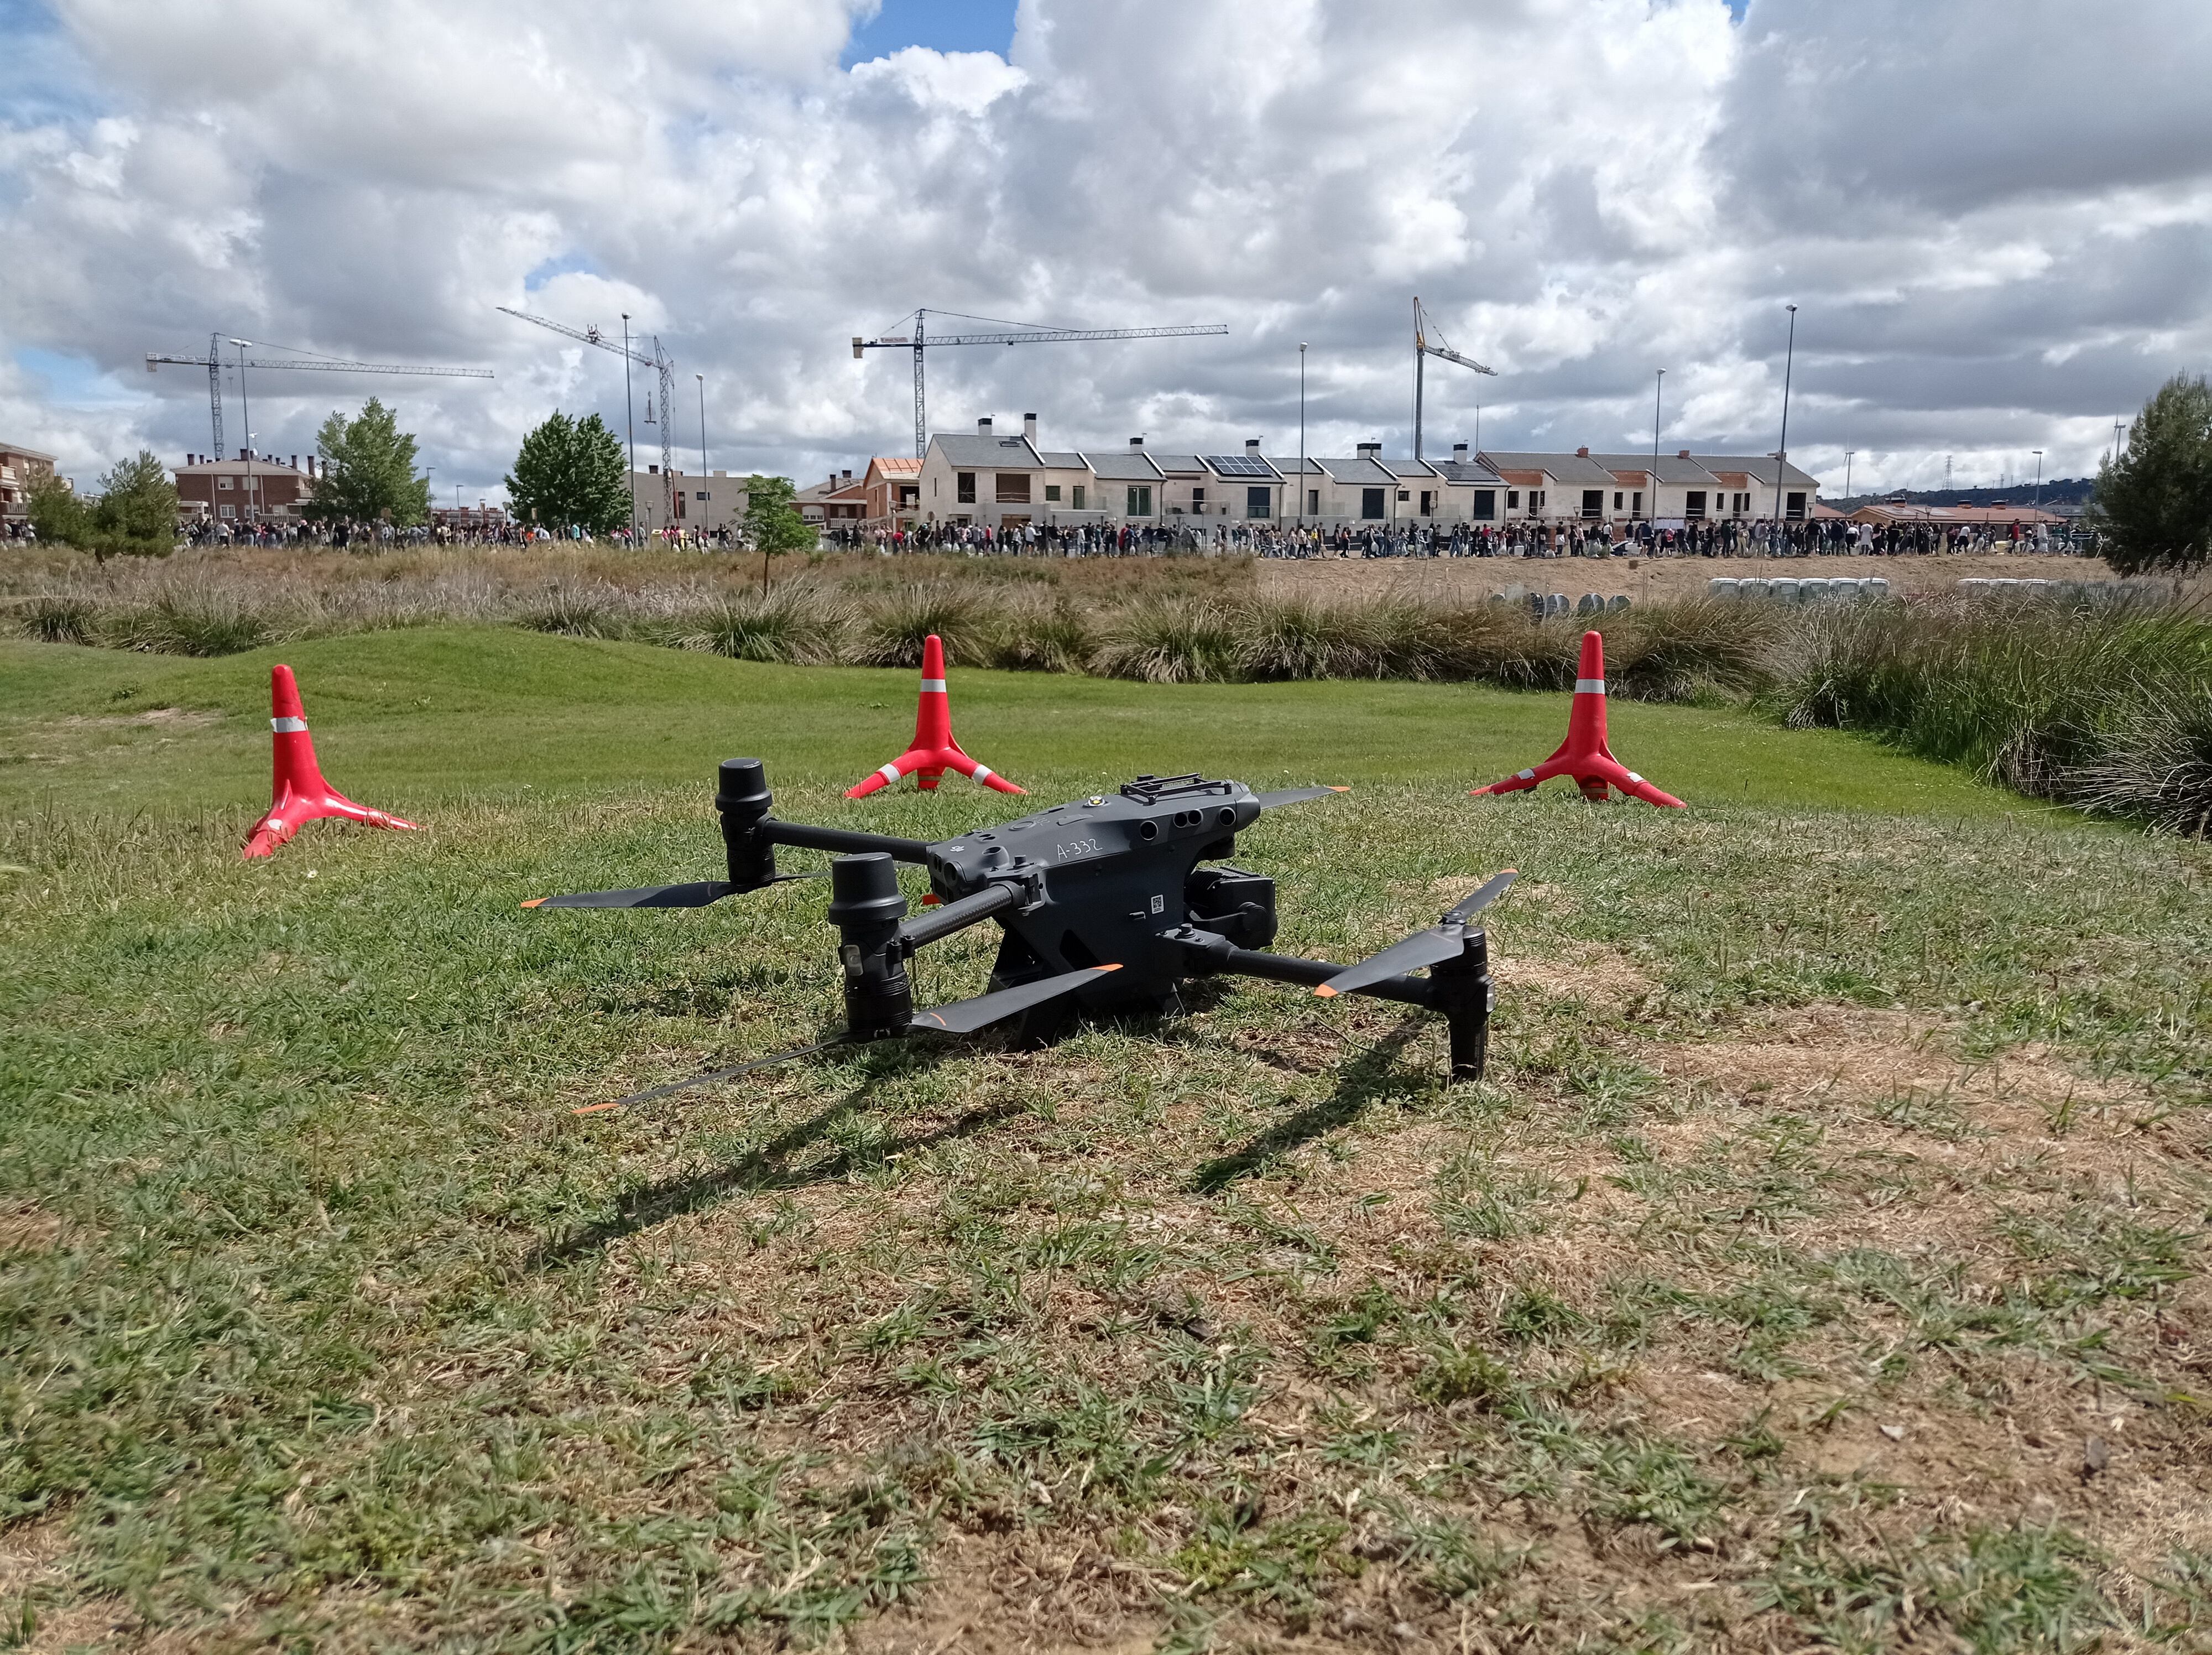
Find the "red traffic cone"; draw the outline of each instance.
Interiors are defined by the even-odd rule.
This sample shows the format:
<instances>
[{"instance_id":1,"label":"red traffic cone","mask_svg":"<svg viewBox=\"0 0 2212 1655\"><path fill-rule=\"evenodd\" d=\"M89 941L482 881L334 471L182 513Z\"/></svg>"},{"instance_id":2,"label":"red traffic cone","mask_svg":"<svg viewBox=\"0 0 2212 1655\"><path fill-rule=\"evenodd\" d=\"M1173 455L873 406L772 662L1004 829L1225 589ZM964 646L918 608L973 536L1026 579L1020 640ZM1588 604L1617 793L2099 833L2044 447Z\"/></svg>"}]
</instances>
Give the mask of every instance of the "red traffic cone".
<instances>
[{"instance_id":1,"label":"red traffic cone","mask_svg":"<svg viewBox=\"0 0 2212 1655\"><path fill-rule=\"evenodd\" d=\"M357 804L331 788L321 775L292 668L280 664L272 667L273 800L270 809L256 823L242 853L245 859L267 858L310 820L337 816L364 825L412 831L419 824Z\"/></svg>"},{"instance_id":2,"label":"red traffic cone","mask_svg":"<svg viewBox=\"0 0 2212 1655\"><path fill-rule=\"evenodd\" d=\"M1576 781L1587 800L1606 802L1608 787L1658 806L1684 808L1684 802L1656 787L1615 761L1607 743L1602 638L1593 630L1583 635L1579 666L1566 739L1546 762L1494 784L1472 790L1473 796L1494 795L1533 789L1540 782L1563 774Z\"/></svg>"},{"instance_id":3,"label":"red traffic cone","mask_svg":"<svg viewBox=\"0 0 2212 1655\"><path fill-rule=\"evenodd\" d=\"M847 791L847 798L863 798L907 775L915 775L921 790L934 790L944 771L949 768L1002 793L1022 794L1026 792L967 756L952 735L942 643L938 635L926 638L915 732L909 750Z\"/></svg>"}]
</instances>

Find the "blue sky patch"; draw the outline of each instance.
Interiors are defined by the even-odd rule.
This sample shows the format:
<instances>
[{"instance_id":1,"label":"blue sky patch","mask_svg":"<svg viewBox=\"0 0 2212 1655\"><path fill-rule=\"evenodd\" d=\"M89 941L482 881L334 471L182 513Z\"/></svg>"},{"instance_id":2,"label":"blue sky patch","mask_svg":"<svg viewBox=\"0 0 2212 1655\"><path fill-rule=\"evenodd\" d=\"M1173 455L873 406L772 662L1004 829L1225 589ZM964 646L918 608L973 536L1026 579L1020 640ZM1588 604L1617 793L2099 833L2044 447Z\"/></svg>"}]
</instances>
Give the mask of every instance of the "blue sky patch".
<instances>
[{"instance_id":1,"label":"blue sky patch","mask_svg":"<svg viewBox=\"0 0 2212 1655\"><path fill-rule=\"evenodd\" d=\"M840 60L842 67L886 56L908 46L921 46L945 52L993 52L1004 57L1009 52L1015 29L1016 0L884 0L876 15L856 27Z\"/></svg>"}]
</instances>

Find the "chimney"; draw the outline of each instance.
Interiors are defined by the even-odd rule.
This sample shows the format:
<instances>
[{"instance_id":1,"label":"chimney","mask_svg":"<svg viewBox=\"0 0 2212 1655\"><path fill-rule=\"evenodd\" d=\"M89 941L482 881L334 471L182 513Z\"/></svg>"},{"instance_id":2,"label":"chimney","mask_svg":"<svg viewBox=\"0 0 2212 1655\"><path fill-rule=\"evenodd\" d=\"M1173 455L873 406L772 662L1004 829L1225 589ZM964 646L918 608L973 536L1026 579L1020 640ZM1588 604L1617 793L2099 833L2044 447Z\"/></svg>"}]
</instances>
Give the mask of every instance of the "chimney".
<instances>
[{"instance_id":1,"label":"chimney","mask_svg":"<svg viewBox=\"0 0 2212 1655\"><path fill-rule=\"evenodd\" d=\"M296 471L300 468L298 455L290 456L290 469Z\"/></svg>"},{"instance_id":2,"label":"chimney","mask_svg":"<svg viewBox=\"0 0 2212 1655\"><path fill-rule=\"evenodd\" d=\"M1245 451L1248 456L1258 457L1261 448L1261 440L1257 438L1246 440Z\"/></svg>"},{"instance_id":3,"label":"chimney","mask_svg":"<svg viewBox=\"0 0 2212 1655\"><path fill-rule=\"evenodd\" d=\"M1382 445L1380 441L1365 441L1356 444L1356 451L1359 456L1379 459Z\"/></svg>"},{"instance_id":4,"label":"chimney","mask_svg":"<svg viewBox=\"0 0 2212 1655\"><path fill-rule=\"evenodd\" d=\"M988 437L993 435L993 422L991 417L984 417L978 419L977 430L979 436Z\"/></svg>"},{"instance_id":5,"label":"chimney","mask_svg":"<svg viewBox=\"0 0 2212 1655\"><path fill-rule=\"evenodd\" d=\"M1462 441L1453 444L1452 453L1455 461L1464 462L1468 459L1469 445L1466 442Z\"/></svg>"},{"instance_id":6,"label":"chimney","mask_svg":"<svg viewBox=\"0 0 2212 1655\"><path fill-rule=\"evenodd\" d=\"M239 459L242 462L247 460L250 453L246 448L241 447L239 451Z\"/></svg>"},{"instance_id":7,"label":"chimney","mask_svg":"<svg viewBox=\"0 0 2212 1655\"><path fill-rule=\"evenodd\" d=\"M1679 449L1677 457L1683 459L1689 459L1691 456L1691 452L1688 448Z\"/></svg>"},{"instance_id":8,"label":"chimney","mask_svg":"<svg viewBox=\"0 0 2212 1655\"><path fill-rule=\"evenodd\" d=\"M1129 438L1129 447L1133 449L1140 449L1144 447L1145 438L1139 435Z\"/></svg>"},{"instance_id":9,"label":"chimney","mask_svg":"<svg viewBox=\"0 0 2212 1655\"><path fill-rule=\"evenodd\" d=\"M1024 437L1034 445L1037 436L1037 415L1032 411L1024 415Z\"/></svg>"},{"instance_id":10,"label":"chimney","mask_svg":"<svg viewBox=\"0 0 2212 1655\"><path fill-rule=\"evenodd\" d=\"M844 469L842 473L842 478L847 483L850 483L853 474L849 469Z\"/></svg>"},{"instance_id":11,"label":"chimney","mask_svg":"<svg viewBox=\"0 0 2212 1655\"><path fill-rule=\"evenodd\" d=\"M1587 459L1589 455L1589 449L1586 445L1577 448L1577 457Z\"/></svg>"}]
</instances>

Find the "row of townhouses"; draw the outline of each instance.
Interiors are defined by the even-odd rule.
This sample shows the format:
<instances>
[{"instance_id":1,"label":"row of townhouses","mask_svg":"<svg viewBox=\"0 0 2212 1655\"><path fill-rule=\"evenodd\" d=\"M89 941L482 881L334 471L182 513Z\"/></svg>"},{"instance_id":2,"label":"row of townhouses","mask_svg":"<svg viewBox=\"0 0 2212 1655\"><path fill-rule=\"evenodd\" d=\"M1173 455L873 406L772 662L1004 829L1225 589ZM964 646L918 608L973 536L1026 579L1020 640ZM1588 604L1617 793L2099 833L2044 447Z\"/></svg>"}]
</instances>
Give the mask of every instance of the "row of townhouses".
<instances>
[{"instance_id":1,"label":"row of townhouses","mask_svg":"<svg viewBox=\"0 0 2212 1655\"><path fill-rule=\"evenodd\" d=\"M1161 452L1133 437L1125 451L1052 451L1040 446L1035 415L1024 416L1021 434L1000 435L985 417L974 434L935 434L922 458L877 457L858 480L848 472L803 492L810 514L830 526L879 529L970 525L1000 529L1036 525L1222 523L1333 528L1459 523L1501 526L1577 520L1681 522L1728 519L1804 518L1814 514L1819 484L1810 474L1771 455L1670 454L1510 453L1452 445L1449 459L1387 459L1379 442L1361 442L1351 457L1289 457L1264 453L1259 439L1229 454Z\"/></svg>"}]
</instances>

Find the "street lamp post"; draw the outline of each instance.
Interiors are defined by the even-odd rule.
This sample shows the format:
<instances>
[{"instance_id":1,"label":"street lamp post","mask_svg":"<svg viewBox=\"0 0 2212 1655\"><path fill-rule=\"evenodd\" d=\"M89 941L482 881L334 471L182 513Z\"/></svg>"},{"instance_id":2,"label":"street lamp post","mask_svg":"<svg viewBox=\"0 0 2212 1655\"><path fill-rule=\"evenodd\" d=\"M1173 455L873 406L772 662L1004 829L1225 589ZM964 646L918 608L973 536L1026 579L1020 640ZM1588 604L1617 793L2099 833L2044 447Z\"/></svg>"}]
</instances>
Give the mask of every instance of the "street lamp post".
<instances>
[{"instance_id":1,"label":"street lamp post","mask_svg":"<svg viewBox=\"0 0 2212 1655\"><path fill-rule=\"evenodd\" d=\"M1794 367L1794 324L1798 307L1792 303L1786 307L1790 315L1788 345L1785 358L1785 383L1782 412L1780 450L1777 456L1778 460L1775 481L1775 517L1778 526L1783 521L1782 492L1783 472L1787 461L1787 425L1792 370Z\"/></svg>"},{"instance_id":2,"label":"street lamp post","mask_svg":"<svg viewBox=\"0 0 2212 1655\"><path fill-rule=\"evenodd\" d=\"M1662 398L1663 391L1663 379L1667 370L1662 368L1656 370L1654 429L1652 455L1652 466L1649 480L1650 515L1656 517L1658 501L1658 478L1657 472L1662 426Z\"/></svg>"},{"instance_id":3,"label":"street lamp post","mask_svg":"<svg viewBox=\"0 0 2212 1655\"><path fill-rule=\"evenodd\" d=\"M625 381L626 415L629 444L628 466L630 498L629 527L633 545L636 538L637 523L636 482L635 472L635 413L631 380L630 350L629 323L630 314L623 313L624 334L623 351Z\"/></svg>"},{"instance_id":4,"label":"street lamp post","mask_svg":"<svg viewBox=\"0 0 2212 1655\"><path fill-rule=\"evenodd\" d=\"M2032 509L2039 511L2040 476L2044 450L2032 451L2037 460L2037 465Z\"/></svg>"},{"instance_id":5,"label":"street lamp post","mask_svg":"<svg viewBox=\"0 0 2212 1655\"><path fill-rule=\"evenodd\" d=\"M1306 364L1307 342L1301 342L1298 346L1299 356L1299 466L1298 475L1299 504L1298 520L1302 527L1305 521L1308 485L1306 459Z\"/></svg>"},{"instance_id":6,"label":"street lamp post","mask_svg":"<svg viewBox=\"0 0 2212 1655\"><path fill-rule=\"evenodd\" d=\"M1852 497L1850 486L1852 461L1855 451L1846 450L1846 484L1844 498L1847 502Z\"/></svg>"}]
</instances>

